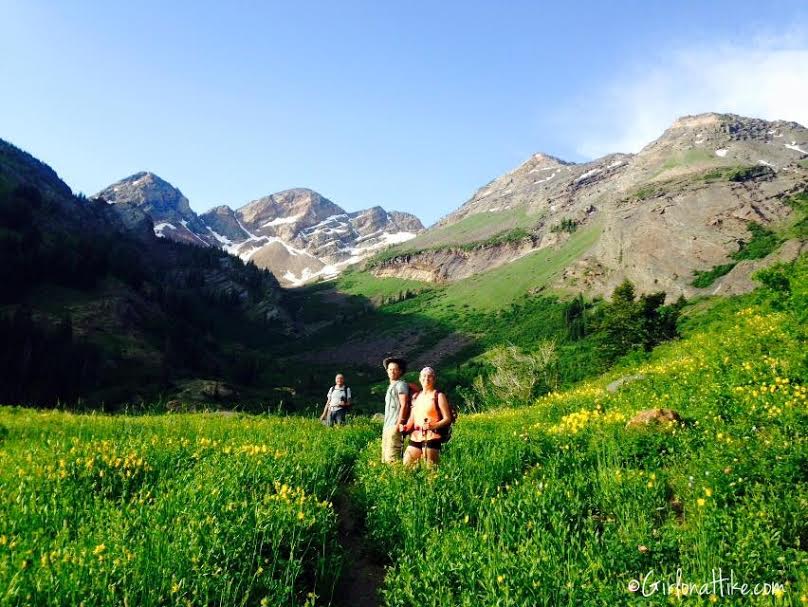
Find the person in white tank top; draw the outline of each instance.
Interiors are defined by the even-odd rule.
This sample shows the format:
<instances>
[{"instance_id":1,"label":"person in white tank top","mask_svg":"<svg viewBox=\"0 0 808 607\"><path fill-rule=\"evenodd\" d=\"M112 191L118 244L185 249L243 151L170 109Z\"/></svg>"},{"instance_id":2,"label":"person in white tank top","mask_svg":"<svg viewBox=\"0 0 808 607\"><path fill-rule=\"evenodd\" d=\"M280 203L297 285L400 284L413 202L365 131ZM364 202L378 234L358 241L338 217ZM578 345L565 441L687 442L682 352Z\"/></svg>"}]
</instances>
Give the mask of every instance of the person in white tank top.
<instances>
[{"instance_id":1,"label":"person in white tank top","mask_svg":"<svg viewBox=\"0 0 808 607\"><path fill-rule=\"evenodd\" d=\"M423 388L413 400L410 417L404 430L411 433L410 441L404 456L404 464L412 464L423 458L430 464L437 464L442 441L442 431L452 423L452 418L450 406L445 394L436 388L436 372L430 367L425 367L420 374L420 382Z\"/></svg>"}]
</instances>

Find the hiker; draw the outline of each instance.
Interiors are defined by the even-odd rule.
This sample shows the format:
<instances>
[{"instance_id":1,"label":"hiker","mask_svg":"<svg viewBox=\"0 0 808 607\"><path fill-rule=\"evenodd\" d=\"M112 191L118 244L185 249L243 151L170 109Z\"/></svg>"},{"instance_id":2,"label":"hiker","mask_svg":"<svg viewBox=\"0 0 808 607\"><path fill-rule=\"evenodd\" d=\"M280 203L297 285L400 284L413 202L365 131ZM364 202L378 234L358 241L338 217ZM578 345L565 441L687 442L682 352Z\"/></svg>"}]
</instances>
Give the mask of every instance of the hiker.
<instances>
[{"instance_id":1,"label":"hiker","mask_svg":"<svg viewBox=\"0 0 808 607\"><path fill-rule=\"evenodd\" d=\"M332 426L336 424L345 424L347 412L351 405L351 389L345 385L345 379L343 374L339 373L335 377L335 385L330 388L328 392L323 412L320 417L321 421L325 422L327 426Z\"/></svg>"},{"instance_id":2,"label":"hiker","mask_svg":"<svg viewBox=\"0 0 808 607\"><path fill-rule=\"evenodd\" d=\"M401 378L406 371L406 361L400 358L390 357L384 359L383 364L389 379L389 386L386 393L385 404L384 422L382 436L382 450L381 457L383 463L392 463L402 461L402 437L401 430L409 416L410 394L409 386Z\"/></svg>"},{"instance_id":3,"label":"hiker","mask_svg":"<svg viewBox=\"0 0 808 607\"><path fill-rule=\"evenodd\" d=\"M449 427L453 421L453 414L446 395L436 388L436 373L431 367L426 367L421 371L419 379L423 389L412 399L411 412L407 423L402 430L406 432L411 431L409 444L404 455L404 464L413 464L424 456L428 464L437 464L441 447L444 439L448 437Z\"/></svg>"}]
</instances>

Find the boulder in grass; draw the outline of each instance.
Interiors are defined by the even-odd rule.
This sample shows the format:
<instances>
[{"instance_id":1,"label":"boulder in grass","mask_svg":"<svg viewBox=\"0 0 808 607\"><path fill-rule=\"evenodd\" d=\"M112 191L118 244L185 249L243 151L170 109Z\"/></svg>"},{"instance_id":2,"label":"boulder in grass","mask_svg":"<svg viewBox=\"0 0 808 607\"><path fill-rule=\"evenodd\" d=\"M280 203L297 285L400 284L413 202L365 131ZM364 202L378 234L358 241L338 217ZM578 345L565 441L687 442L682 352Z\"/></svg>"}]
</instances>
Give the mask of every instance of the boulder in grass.
<instances>
[{"instance_id":1,"label":"boulder in grass","mask_svg":"<svg viewBox=\"0 0 808 607\"><path fill-rule=\"evenodd\" d=\"M682 422L681 416L675 411L671 409L661 408L642 410L629 420L626 425L627 428L641 428L653 426L668 426L674 424L678 424Z\"/></svg>"},{"instance_id":2,"label":"boulder in grass","mask_svg":"<svg viewBox=\"0 0 808 607\"><path fill-rule=\"evenodd\" d=\"M178 399L174 399L167 402L166 407L167 412L172 413L187 413L196 411L194 405L188 403Z\"/></svg>"},{"instance_id":3,"label":"boulder in grass","mask_svg":"<svg viewBox=\"0 0 808 607\"><path fill-rule=\"evenodd\" d=\"M645 379L645 374L636 374L622 377L614 381L607 385L606 390L611 393L617 392L623 385L644 379Z\"/></svg>"},{"instance_id":4,"label":"boulder in grass","mask_svg":"<svg viewBox=\"0 0 808 607\"><path fill-rule=\"evenodd\" d=\"M202 382L199 387L199 391L202 396L207 399L220 400L224 400L233 398L238 395L235 390L230 386L220 381L207 380Z\"/></svg>"}]
</instances>

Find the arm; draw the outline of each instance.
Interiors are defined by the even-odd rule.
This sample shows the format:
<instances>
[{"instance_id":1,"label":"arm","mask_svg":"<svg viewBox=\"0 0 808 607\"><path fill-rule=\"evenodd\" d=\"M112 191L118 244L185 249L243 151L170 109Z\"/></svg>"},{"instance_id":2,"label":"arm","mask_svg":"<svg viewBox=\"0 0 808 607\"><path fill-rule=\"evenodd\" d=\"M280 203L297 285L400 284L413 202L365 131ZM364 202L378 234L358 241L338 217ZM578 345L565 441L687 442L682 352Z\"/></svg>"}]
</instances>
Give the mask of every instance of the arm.
<instances>
[{"instance_id":1,"label":"arm","mask_svg":"<svg viewBox=\"0 0 808 607\"><path fill-rule=\"evenodd\" d=\"M402 432L407 433L411 432L415 426L415 421L413 417L412 409L410 409L409 415L407 419L406 423L399 427Z\"/></svg>"},{"instance_id":2,"label":"arm","mask_svg":"<svg viewBox=\"0 0 808 607\"><path fill-rule=\"evenodd\" d=\"M326 398L324 408L320 418L322 420L326 418L328 410L330 397L331 393L331 389L329 391Z\"/></svg>"},{"instance_id":3,"label":"arm","mask_svg":"<svg viewBox=\"0 0 808 607\"><path fill-rule=\"evenodd\" d=\"M408 394L400 393L398 397L400 404L399 414L398 417L397 424L405 424L409 416L409 411Z\"/></svg>"},{"instance_id":4,"label":"arm","mask_svg":"<svg viewBox=\"0 0 808 607\"><path fill-rule=\"evenodd\" d=\"M350 388L346 388L346 397L347 395L345 407L349 409L352 405L351 398L352 394Z\"/></svg>"}]
</instances>

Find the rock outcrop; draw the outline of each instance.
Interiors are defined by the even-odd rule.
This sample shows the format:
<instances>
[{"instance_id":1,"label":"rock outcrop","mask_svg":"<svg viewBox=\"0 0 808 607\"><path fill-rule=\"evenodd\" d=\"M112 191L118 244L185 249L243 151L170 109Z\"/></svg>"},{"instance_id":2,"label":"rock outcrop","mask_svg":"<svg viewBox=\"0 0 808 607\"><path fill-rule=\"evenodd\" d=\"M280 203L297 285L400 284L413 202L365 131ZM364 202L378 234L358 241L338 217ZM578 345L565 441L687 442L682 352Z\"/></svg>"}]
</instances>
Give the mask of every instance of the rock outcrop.
<instances>
[{"instance_id":1,"label":"rock outcrop","mask_svg":"<svg viewBox=\"0 0 808 607\"><path fill-rule=\"evenodd\" d=\"M678 412L665 408L660 408L656 409L650 409L641 411L634 415L626 424L626 428L647 428L651 427L664 428L668 428L682 423L682 419Z\"/></svg>"}]
</instances>

